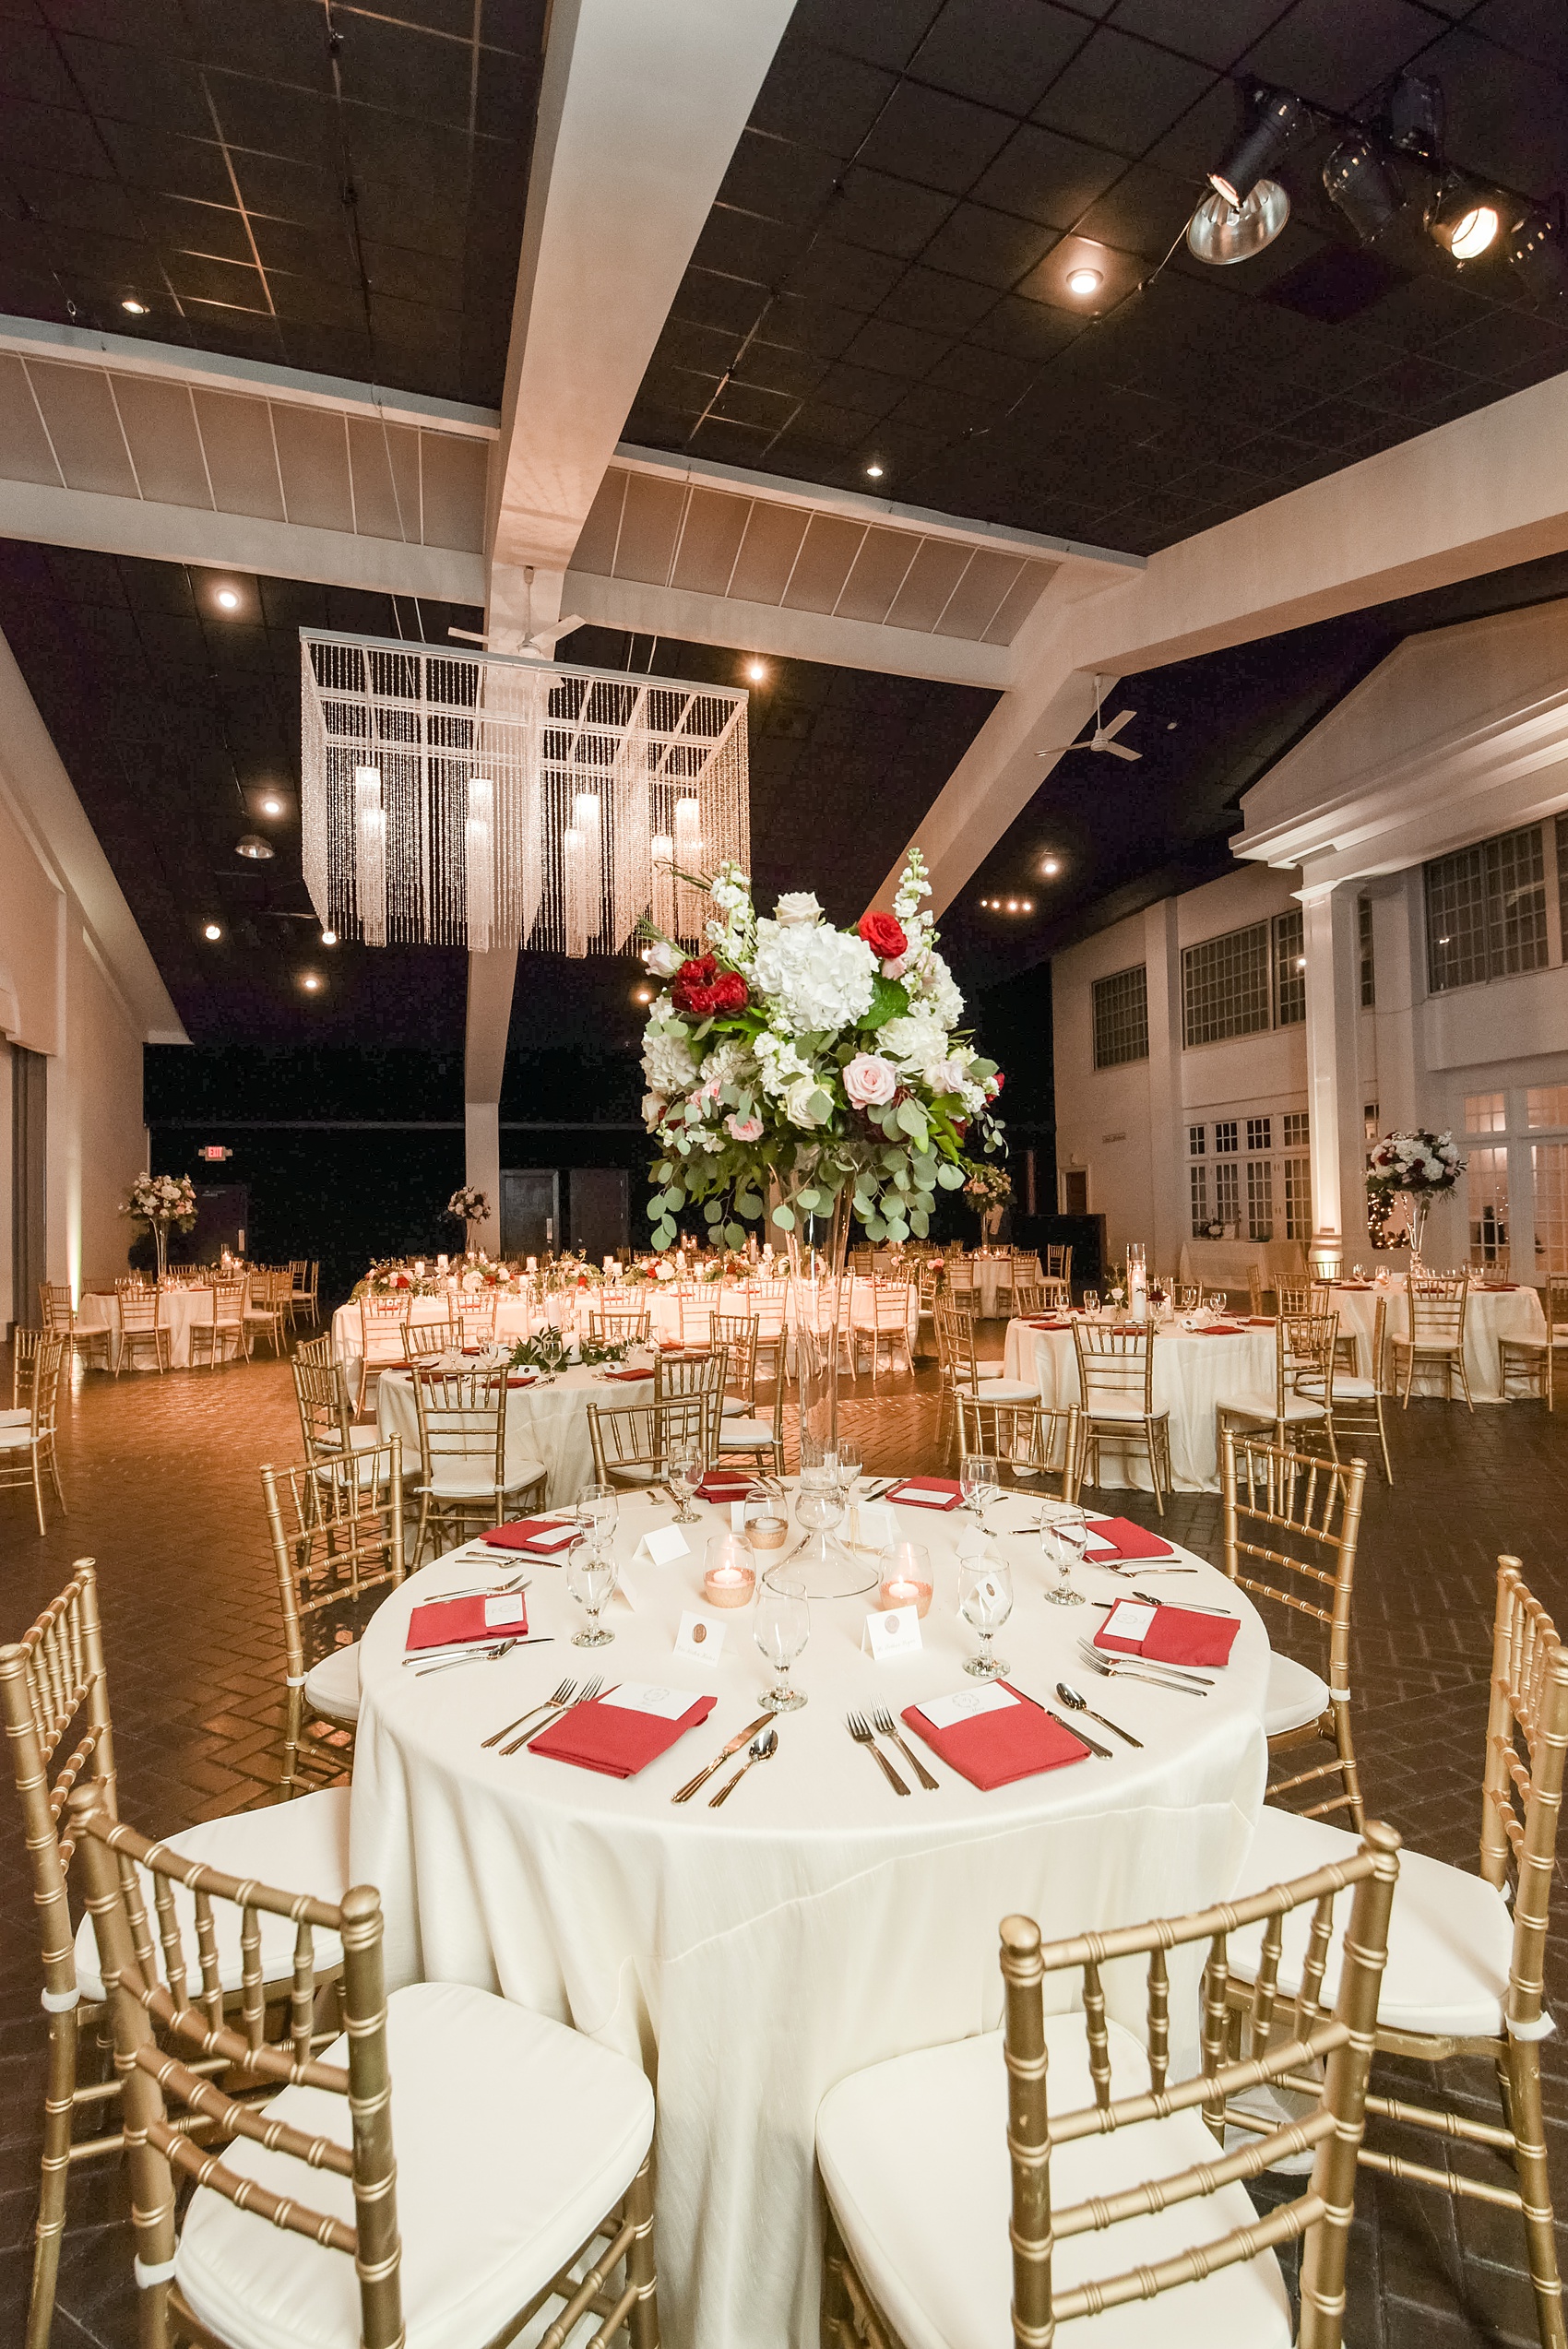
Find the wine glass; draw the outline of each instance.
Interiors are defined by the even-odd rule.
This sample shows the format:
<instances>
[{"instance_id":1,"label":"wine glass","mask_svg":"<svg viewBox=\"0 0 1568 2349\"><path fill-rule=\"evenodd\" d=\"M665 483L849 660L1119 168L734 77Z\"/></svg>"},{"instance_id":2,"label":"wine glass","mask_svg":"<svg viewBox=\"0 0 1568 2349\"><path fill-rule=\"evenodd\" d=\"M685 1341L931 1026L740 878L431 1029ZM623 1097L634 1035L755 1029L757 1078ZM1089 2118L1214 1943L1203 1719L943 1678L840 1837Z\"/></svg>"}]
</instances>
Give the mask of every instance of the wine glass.
<instances>
[{"instance_id":1,"label":"wine glass","mask_svg":"<svg viewBox=\"0 0 1568 2349\"><path fill-rule=\"evenodd\" d=\"M965 1662L963 1668L970 1676L985 1679L1000 1679L1009 1669L1006 1661L993 1655L991 1643L993 1634L1007 1620L1013 1607L1013 1584L1010 1566L985 1557L960 1560L958 1603L960 1614L980 1638L980 1654Z\"/></svg>"},{"instance_id":2,"label":"wine glass","mask_svg":"<svg viewBox=\"0 0 1568 2349\"><path fill-rule=\"evenodd\" d=\"M1000 1483L998 1461L980 1455L966 1455L960 1464L960 1486L964 1507L974 1516L984 1531L984 1510L988 1501L996 1496Z\"/></svg>"},{"instance_id":3,"label":"wine glass","mask_svg":"<svg viewBox=\"0 0 1568 2349\"><path fill-rule=\"evenodd\" d=\"M573 1543L567 1557L566 1574L568 1592L588 1618L588 1628L574 1635L573 1645L594 1649L613 1643L614 1633L602 1626L599 1619L616 1584L618 1570L612 1555L598 1546L590 1535L585 1534Z\"/></svg>"},{"instance_id":4,"label":"wine glass","mask_svg":"<svg viewBox=\"0 0 1568 2349\"><path fill-rule=\"evenodd\" d=\"M695 1438L683 1438L672 1443L663 1461L663 1475L678 1503L674 1523L685 1524L698 1522L698 1513L691 1505L692 1495L702 1479L706 1465L703 1446Z\"/></svg>"},{"instance_id":5,"label":"wine glass","mask_svg":"<svg viewBox=\"0 0 1568 2349\"><path fill-rule=\"evenodd\" d=\"M1070 1606L1085 1603L1083 1594L1072 1586L1070 1576L1072 1564L1084 1562L1088 1530L1082 1510L1067 1507L1059 1508L1041 1523L1041 1552L1047 1563L1055 1562L1058 1579L1044 1594L1049 1603Z\"/></svg>"},{"instance_id":6,"label":"wine glass","mask_svg":"<svg viewBox=\"0 0 1568 2349\"><path fill-rule=\"evenodd\" d=\"M1086 1313L1092 1316L1098 1314L1101 1303L1099 1292L1093 1287L1086 1287L1082 1292L1082 1305Z\"/></svg>"},{"instance_id":7,"label":"wine glass","mask_svg":"<svg viewBox=\"0 0 1568 2349\"><path fill-rule=\"evenodd\" d=\"M597 1548L605 1548L612 1536L618 1515L619 1493L617 1489L607 1484L590 1483L580 1489L576 1514L589 1530L589 1538Z\"/></svg>"},{"instance_id":8,"label":"wine glass","mask_svg":"<svg viewBox=\"0 0 1568 2349\"><path fill-rule=\"evenodd\" d=\"M847 1500L851 1497L862 1467L862 1452L860 1442L839 1436L837 1448L837 1472L840 1489Z\"/></svg>"},{"instance_id":9,"label":"wine glass","mask_svg":"<svg viewBox=\"0 0 1568 2349\"><path fill-rule=\"evenodd\" d=\"M767 1711L776 1713L799 1710L807 1701L805 1693L790 1685L790 1667L802 1651L810 1635L810 1612L802 1585L797 1581L787 1578L781 1584L765 1583L759 1587L754 1631L756 1645L776 1672L774 1685L762 1698Z\"/></svg>"}]
</instances>

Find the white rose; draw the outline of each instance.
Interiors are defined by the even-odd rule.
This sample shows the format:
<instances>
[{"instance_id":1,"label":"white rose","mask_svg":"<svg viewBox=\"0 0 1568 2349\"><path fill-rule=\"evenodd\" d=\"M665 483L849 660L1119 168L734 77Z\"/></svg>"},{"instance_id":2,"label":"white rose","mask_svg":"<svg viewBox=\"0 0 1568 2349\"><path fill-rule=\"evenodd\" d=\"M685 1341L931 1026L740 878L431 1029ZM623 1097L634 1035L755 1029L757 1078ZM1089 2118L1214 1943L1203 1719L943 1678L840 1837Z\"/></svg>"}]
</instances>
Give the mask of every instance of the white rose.
<instances>
[{"instance_id":1,"label":"white rose","mask_svg":"<svg viewBox=\"0 0 1568 2349\"><path fill-rule=\"evenodd\" d=\"M814 1128L821 1122L812 1107L813 1097L819 1090L817 1079L812 1074L793 1080L786 1089L784 1097L785 1111L791 1123L807 1130Z\"/></svg>"},{"instance_id":2,"label":"white rose","mask_svg":"<svg viewBox=\"0 0 1568 2349\"><path fill-rule=\"evenodd\" d=\"M813 892L790 892L780 896L776 902L775 914L776 923L784 927L818 924L823 919L823 908Z\"/></svg>"},{"instance_id":3,"label":"white rose","mask_svg":"<svg viewBox=\"0 0 1568 2349\"><path fill-rule=\"evenodd\" d=\"M858 936L818 925L790 927L764 920L758 924L758 942L753 967L754 985L778 1009L772 1022L788 1033L837 1032L856 1024L871 1005L877 967L873 955Z\"/></svg>"},{"instance_id":4,"label":"white rose","mask_svg":"<svg viewBox=\"0 0 1568 2349\"><path fill-rule=\"evenodd\" d=\"M659 940L650 944L644 952L643 961L650 975L662 979L671 979L677 973L685 958L681 947L668 941Z\"/></svg>"}]
</instances>

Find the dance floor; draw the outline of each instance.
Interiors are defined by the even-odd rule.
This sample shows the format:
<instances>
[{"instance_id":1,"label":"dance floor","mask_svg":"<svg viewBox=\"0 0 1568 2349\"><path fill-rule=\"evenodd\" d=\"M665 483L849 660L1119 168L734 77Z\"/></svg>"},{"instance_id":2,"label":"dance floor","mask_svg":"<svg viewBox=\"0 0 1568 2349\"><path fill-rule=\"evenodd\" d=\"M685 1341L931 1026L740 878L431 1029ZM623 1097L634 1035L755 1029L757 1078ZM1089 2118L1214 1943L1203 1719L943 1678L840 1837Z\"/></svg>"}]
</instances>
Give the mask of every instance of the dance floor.
<instances>
[{"instance_id":1,"label":"dance floor","mask_svg":"<svg viewBox=\"0 0 1568 2349\"><path fill-rule=\"evenodd\" d=\"M24 1629L84 1553L99 1562L123 1804L137 1824L156 1833L269 1798L276 1786L282 1663L277 1599L255 1469L299 1457L300 1434L287 1364L258 1362L247 1368L157 1377L80 1375L63 1416L62 1465L71 1515L39 1540L25 1496L6 1496L0 1524L0 1635ZM1358 1747L1370 1813L1388 1818L1419 1849L1474 1868L1496 1553L1513 1550L1560 1623L1568 1619L1568 1418L1532 1403L1477 1411L1420 1402L1391 1416L1396 1490L1372 1477L1358 1570L1353 1681ZM1359 2349L1420 2349L1537 2341L1518 2220L1511 2213L1362 2176L1353 2239L1348 2339ZM36 1952L13 1792L6 1779L0 1841L0 2342L20 2341L37 2189L36 2132L42 2042ZM124 2188L107 2167L73 2178L54 2349L130 2349L136 2330ZM939 1466L940 1405L935 1371L849 1391L844 1408L871 1473ZM1568 2033L1544 2042L1548 2125L1560 2207L1568 2207ZM1219 1559L1218 1498L1182 1493L1170 1503L1162 1530L1209 1558ZM1485 2067L1453 2065L1444 2093L1496 2118ZM1549 2000L1568 2002L1568 1933L1560 1930L1547 1974ZM1153 1525L1153 1498L1119 1492L1113 1508ZM1486 2175L1490 2156L1457 2148L1450 2157ZM1384 2091L1398 2094L1399 2066L1384 2065ZM1568 1890L1559 1889L1559 1927L1568 1925Z\"/></svg>"}]
</instances>

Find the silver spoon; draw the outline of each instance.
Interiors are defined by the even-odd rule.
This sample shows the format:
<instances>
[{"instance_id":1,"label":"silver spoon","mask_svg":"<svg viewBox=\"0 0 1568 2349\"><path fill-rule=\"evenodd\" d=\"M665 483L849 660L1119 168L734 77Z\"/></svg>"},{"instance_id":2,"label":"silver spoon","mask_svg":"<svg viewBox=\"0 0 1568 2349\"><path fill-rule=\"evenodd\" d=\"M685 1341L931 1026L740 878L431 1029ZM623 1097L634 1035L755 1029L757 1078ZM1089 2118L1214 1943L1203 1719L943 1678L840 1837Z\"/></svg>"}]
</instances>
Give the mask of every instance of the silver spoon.
<instances>
[{"instance_id":1,"label":"silver spoon","mask_svg":"<svg viewBox=\"0 0 1568 2349\"><path fill-rule=\"evenodd\" d=\"M1073 1711L1083 1712L1088 1717L1121 1737L1131 1746L1141 1749L1143 1741L1137 1738L1115 1723L1087 1705L1082 1695L1063 1680L1059 1680L1055 1690L1061 1701Z\"/></svg>"},{"instance_id":2,"label":"silver spoon","mask_svg":"<svg viewBox=\"0 0 1568 2349\"><path fill-rule=\"evenodd\" d=\"M469 1663L498 1661L518 1645L540 1643L515 1639L505 1641L487 1649L479 1649L462 1655L447 1658L415 1670L413 1678L430 1677L434 1673Z\"/></svg>"},{"instance_id":3,"label":"silver spoon","mask_svg":"<svg viewBox=\"0 0 1568 2349\"><path fill-rule=\"evenodd\" d=\"M778 1749L777 1726L773 1726L752 1741L742 1767L710 1799L708 1807L718 1807L723 1803L753 1764L772 1759Z\"/></svg>"}]
</instances>

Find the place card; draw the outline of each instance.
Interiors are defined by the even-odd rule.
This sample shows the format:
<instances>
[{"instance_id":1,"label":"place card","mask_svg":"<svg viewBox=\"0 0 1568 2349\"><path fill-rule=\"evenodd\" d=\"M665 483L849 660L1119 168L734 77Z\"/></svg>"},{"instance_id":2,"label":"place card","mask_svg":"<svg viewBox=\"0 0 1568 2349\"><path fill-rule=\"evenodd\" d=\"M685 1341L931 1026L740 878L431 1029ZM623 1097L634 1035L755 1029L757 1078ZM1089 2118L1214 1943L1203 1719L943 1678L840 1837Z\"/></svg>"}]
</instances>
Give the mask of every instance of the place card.
<instances>
[{"instance_id":1,"label":"place card","mask_svg":"<svg viewBox=\"0 0 1568 2349\"><path fill-rule=\"evenodd\" d=\"M680 1557L690 1555L688 1544L679 1527L673 1525L648 1530L640 1540L633 1556L644 1557L656 1565L671 1564Z\"/></svg>"},{"instance_id":2,"label":"place card","mask_svg":"<svg viewBox=\"0 0 1568 2349\"><path fill-rule=\"evenodd\" d=\"M695 1702L707 1702L693 1692L660 1684L627 1682L596 1701L607 1709L629 1711L668 1720L680 1720Z\"/></svg>"},{"instance_id":3,"label":"place card","mask_svg":"<svg viewBox=\"0 0 1568 2349\"><path fill-rule=\"evenodd\" d=\"M486 1598L484 1605L484 1624L486 1629L526 1623L526 1608L522 1594L508 1594Z\"/></svg>"},{"instance_id":4,"label":"place card","mask_svg":"<svg viewBox=\"0 0 1568 2349\"><path fill-rule=\"evenodd\" d=\"M861 1647L873 1662L888 1661L921 1651L923 1645L918 1609L911 1605L868 1613L865 1619Z\"/></svg>"},{"instance_id":5,"label":"place card","mask_svg":"<svg viewBox=\"0 0 1568 2349\"><path fill-rule=\"evenodd\" d=\"M858 1517L859 1532L851 1535L863 1548L880 1550L894 1548L898 1538L897 1522L892 1510L885 1506L863 1502L851 1508L851 1527Z\"/></svg>"},{"instance_id":6,"label":"place card","mask_svg":"<svg viewBox=\"0 0 1568 2349\"><path fill-rule=\"evenodd\" d=\"M634 1586L624 1565L617 1569L617 1578L615 1587L612 1594L611 1603L620 1600L631 1610L635 1611L638 1603Z\"/></svg>"},{"instance_id":7,"label":"place card","mask_svg":"<svg viewBox=\"0 0 1568 2349\"><path fill-rule=\"evenodd\" d=\"M1100 1628L1100 1635L1141 1644L1155 1620L1156 1608L1147 1604L1122 1599L1113 1606Z\"/></svg>"},{"instance_id":8,"label":"place card","mask_svg":"<svg viewBox=\"0 0 1568 2349\"><path fill-rule=\"evenodd\" d=\"M1005 1710L1020 1703L1018 1697L1003 1685L994 1682L973 1690L966 1690L949 1697L921 1702L917 1709L937 1729L946 1729L978 1715Z\"/></svg>"},{"instance_id":9,"label":"place card","mask_svg":"<svg viewBox=\"0 0 1568 2349\"><path fill-rule=\"evenodd\" d=\"M716 1667L721 1655L728 1624L722 1616L707 1609L691 1608L683 1612L674 1643L674 1652L707 1667Z\"/></svg>"}]
</instances>

